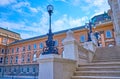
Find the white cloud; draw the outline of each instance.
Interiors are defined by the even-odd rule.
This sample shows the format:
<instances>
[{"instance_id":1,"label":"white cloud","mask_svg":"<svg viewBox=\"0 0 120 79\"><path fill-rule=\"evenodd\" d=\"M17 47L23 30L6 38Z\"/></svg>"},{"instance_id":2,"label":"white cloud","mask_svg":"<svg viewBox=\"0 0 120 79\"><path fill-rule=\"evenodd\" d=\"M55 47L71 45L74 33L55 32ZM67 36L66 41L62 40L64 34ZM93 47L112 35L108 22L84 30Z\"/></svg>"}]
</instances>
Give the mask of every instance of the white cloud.
<instances>
[{"instance_id":1,"label":"white cloud","mask_svg":"<svg viewBox=\"0 0 120 79\"><path fill-rule=\"evenodd\" d=\"M67 15L63 15L62 17L55 21L54 20L53 27L53 31L58 31L66 29L68 29L76 27L83 25L84 25L84 24L88 19L88 17L87 16L80 18L73 18Z\"/></svg>"},{"instance_id":2,"label":"white cloud","mask_svg":"<svg viewBox=\"0 0 120 79\"><path fill-rule=\"evenodd\" d=\"M85 2L89 5L85 6L81 6L81 9L87 13L90 12L91 9L94 13L92 16L94 16L100 14L105 12L103 11L106 11L110 8L108 4L108 0L84 0L84 2ZM94 10L94 8L95 8L95 9Z\"/></svg>"},{"instance_id":3,"label":"white cloud","mask_svg":"<svg viewBox=\"0 0 120 79\"><path fill-rule=\"evenodd\" d=\"M8 5L12 3L15 3L17 1L15 0L1 0L0 2L0 6L3 6Z\"/></svg>"},{"instance_id":4,"label":"white cloud","mask_svg":"<svg viewBox=\"0 0 120 79\"><path fill-rule=\"evenodd\" d=\"M32 7L30 3L28 2L20 1L22 2L18 2L15 4L11 5L13 10L14 10L20 13L24 13L24 12L23 8L27 8L28 9L32 12L34 13L38 13L40 11L40 7Z\"/></svg>"}]
</instances>

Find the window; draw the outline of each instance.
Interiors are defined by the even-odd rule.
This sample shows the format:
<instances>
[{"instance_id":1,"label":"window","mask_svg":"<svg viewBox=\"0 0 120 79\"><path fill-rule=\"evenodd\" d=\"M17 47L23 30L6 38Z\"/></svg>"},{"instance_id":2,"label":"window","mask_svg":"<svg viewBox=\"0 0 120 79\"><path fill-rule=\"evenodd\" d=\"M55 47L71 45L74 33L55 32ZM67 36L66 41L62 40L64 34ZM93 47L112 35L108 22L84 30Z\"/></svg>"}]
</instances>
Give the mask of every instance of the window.
<instances>
[{"instance_id":1,"label":"window","mask_svg":"<svg viewBox=\"0 0 120 79\"><path fill-rule=\"evenodd\" d=\"M27 62L30 62L30 54L28 54L27 57Z\"/></svg>"},{"instance_id":2,"label":"window","mask_svg":"<svg viewBox=\"0 0 120 79\"><path fill-rule=\"evenodd\" d=\"M5 51L5 49L2 49L1 52L4 53Z\"/></svg>"},{"instance_id":3,"label":"window","mask_svg":"<svg viewBox=\"0 0 120 79\"><path fill-rule=\"evenodd\" d=\"M80 36L80 42L85 42L85 35L81 35L83 36Z\"/></svg>"},{"instance_id":4,"label":"window","mask_svg":"<svg viewBox=\"0 0 120 79\"><path fill-rule=\"evenodd\" d=\"M40 48L42 49L44 47L43 43L40 43Z\"/></svg>"},{"instance_id":5,"label":"window","mask_svg":"<svg viewBox=\"0 0 120 79\"><path fill-rule=\"evenodd\" d=\"M12 48L12 53L14 53L14 48Z\"/></svg>"},{"instance_id":6,"label":"window","mask_svg":"<svg viewBox=\"0 0 120 79\"><path fill-rule=\"evenodd\" d=\"M7 49L7 53L9 53L9 49Z\"/></svg>"},{"instance_id":7,"label":"window","mask_svg":"<svg viewBox=\"0 0 120 79\"><path fill-rule=\"evenodd\" d=\"M58 40L55 40L55 46L58 46Z\"/></svg>"},{"instance_id":8,"label":"window","mask_svg":"<svg viewBox=\"0 0 120 79\"><path fill-rule=\"evenodd\" d=\"M7 38L3 38L3 39L2 43L6 45L7 43Z\"/></svg>"},{"instance_id":9,"label":"window","mask_svg":"<svg viewBox=\"0 0 120 79\"><path fill-rule=\"evenodd\" d=\"M24 62L24 53L22 56L22 62Z\"/></svg>"},{"instance_id":10,"label":"window","mask_svg":"<svg viewBox=\"0 0 120 79\"><path fill-rule=\"evenodd\" d=\"M29 67L27 67L27 72L29 72Z\"/></svg>"},{"instance_id":11,"label":"window","mask_svg":"<svg viewBox=\"0 0 120 79\"><path fill-rule=\"evenodd\" d=\"M11 72L11 68L9 68L9 72Z\"/></svg>"},{"instance_id":12,"label":"window","mask_svg":"<svg viewBox=\"0 0 120 79\"><path fill-rule=\"evenodd\" d=\"M112 38L112 32L109 30L107 30L106 33L106 38Z\"/></svg>"},{"instance_id":13,"label":"window","mask_svg":"<svg viewBox=\"0 0 120 79\"><path fill-rule=\"evenodd\" d=\"M2 63L3 62L3 58L1 57L0 59L0 63Z\"/></svg>"},{"instance_id":14,"label":"window","mask_svg":"<svg viewBox=\"0 0 120 79\"><path fill-rule=\"evenodd\" d=\"M18 62L18 56L16 56L16 60L15 60L17 64Z\"/></svg>"},{"instance_id":15,"label":"window","mask_svg":"<svg viewBox=\"0 0 120 79\"><path fill-rule=\"evenodd\" d=\"M35 66L34 68L33 66L33 72L37 71L36 70Z\"/></svg>"},{"instance_id":16,"label":"window","mask_svg":"<svg viewBox=\"0 0 120 79\"><path fill-rule=\"evenodd\" d=\"M34 49L37 49L37 45L35 43L34 45Z\"/></svg>"},{"instance_id":17,"label":"window","mask_svg":"<svg viewBox=\"0 0 120 79\"><path fill-rule=\"evenodd\" d=\"M25 47L23 47L22 51L25 51Z\"/></svg>"},{"instance_id":18,"label":"window","mask_svg":"<svg viewBox=\"0 0 120 79\"><path fill-rule=\"evenodd\" d=\"M19 52L19 48L16 48L16 52Z\"/></svg>"},{"instance_id":19,"label":"window","mask_svg":"<svg viewBox=\"0 0 120 79\"><path fill-rule=\"evenodd\" d=\"M11 55L10 60L10 64L12 64L13 58Z\"/></svg>"},{"instance_id":20,"label":"window","mask_svg":"<svg viewBox=\"0 0 120 79\"><path fill-rule=\"evenodd\" d=\"M14 72L16 72L16 68L14 68Z\"/></svg>"},{"instance_id":21,"label":"window","mask_svg":"<svg viewBox=\"0 0 120 79\"><path fill-rule=\"evenodd\" d=\"M21 72L25 71L24 70L22 66L21 68Z\"/></svg>"},{"instance_id":22,"label":"window","mask_svg":"<svg viewBox=\"0 0 120 79\"><path fill-rule=\"evenodd\" d=\"M8 57L5 58L5 63L8 64Z\"/></svg>"},{"instance_id":23,"label":"window","mask_svg":"<svg viewBox=\"0 0 120 79\"><path fill-rule=\"evenodd\" d=\"M34 60L35 62L37 57L35 52L33 56L33 62Z\"/></svg>"},{"instance_id":24,"label":"window","mask_svg":"<svg viewBox=\"0 0 120 79\"><path fill-rule=\"evenodd\" d=\"M29 44L28 46L28 50L31 50L31 46Z\"/></svg>"}]
</instances>

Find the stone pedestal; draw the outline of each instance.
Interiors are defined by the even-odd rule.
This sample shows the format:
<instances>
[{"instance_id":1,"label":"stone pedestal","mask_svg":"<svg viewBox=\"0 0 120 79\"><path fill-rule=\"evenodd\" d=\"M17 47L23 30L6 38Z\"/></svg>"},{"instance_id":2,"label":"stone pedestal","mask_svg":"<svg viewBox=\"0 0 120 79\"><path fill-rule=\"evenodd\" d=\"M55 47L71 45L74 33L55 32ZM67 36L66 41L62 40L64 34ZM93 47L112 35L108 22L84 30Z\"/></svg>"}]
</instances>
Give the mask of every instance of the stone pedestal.
<instances>
[{"instance_id":1,"label":"stone pedestal","mask_svg":"<svg viewBox=\"0 0 120 79\"><path fill-rule=\"evenodd\" d=\"M64 56L63 57L67 59L71 59L76 60L78 59L78 44L74 37L73 33L70 29L67 33L67 36L62 42L64 46Z\"/></svg>"},{"instance_id":2,"label":"stone pedestal","mask_svg":"<svg viewBox=\"0 0 120 79\"><path fill-rule=\"evenodd\" d=\"M73 74L74 70L75 72L76 65L76 61L73 60L60 58L60 56L59 55L49 54L47 55L41 55L39 59L38 58L39 66L39 75L38 79L70 79Z\"/></svg>"}]
</instances>

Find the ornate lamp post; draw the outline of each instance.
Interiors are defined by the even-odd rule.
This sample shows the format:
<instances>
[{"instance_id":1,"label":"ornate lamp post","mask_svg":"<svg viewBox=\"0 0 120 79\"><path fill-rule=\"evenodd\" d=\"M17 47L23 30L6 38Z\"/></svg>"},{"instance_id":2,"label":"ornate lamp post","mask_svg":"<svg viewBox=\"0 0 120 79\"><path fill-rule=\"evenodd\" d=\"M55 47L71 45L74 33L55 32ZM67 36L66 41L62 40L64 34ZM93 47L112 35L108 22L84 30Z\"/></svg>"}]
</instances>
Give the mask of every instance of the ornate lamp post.
<instances>
[{"instance_id":1,"label":"ornate lamp post","mask_svg":"<svg viewBox=\"0 0 120 79\"><path fill-rule=\"evenodd\" d=\"M42 55L49 54L58 54L58 50L56 46L55 48L55 41L53 41L53 34L51 28L51 16L53 12L53 8L54 9L52 5L48 5L47 8L47 10L49 14L49 33L47 34L48 36L48 38L46 42L46 47L43 48L43 52Z\"/></svg>"}]
</instances>

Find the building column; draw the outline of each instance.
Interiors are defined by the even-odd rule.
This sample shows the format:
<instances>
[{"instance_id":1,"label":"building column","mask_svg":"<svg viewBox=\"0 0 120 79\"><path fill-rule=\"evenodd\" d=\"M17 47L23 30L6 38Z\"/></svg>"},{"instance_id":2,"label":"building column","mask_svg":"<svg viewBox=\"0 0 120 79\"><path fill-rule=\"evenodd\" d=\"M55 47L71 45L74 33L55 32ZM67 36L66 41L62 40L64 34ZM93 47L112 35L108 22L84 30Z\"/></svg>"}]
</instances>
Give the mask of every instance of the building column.
<instances>
[{"instance_id":1,"label":"building column","mask_svg":"<svg viewBox=\"0 0 120 79\"><path fill-rule=\"evenodd\" d=\"M100 33L101 37L100 35L101 39L102 47L105 47L105 40L104 31L100 31Z\"/></svg>"}]
</instances>

